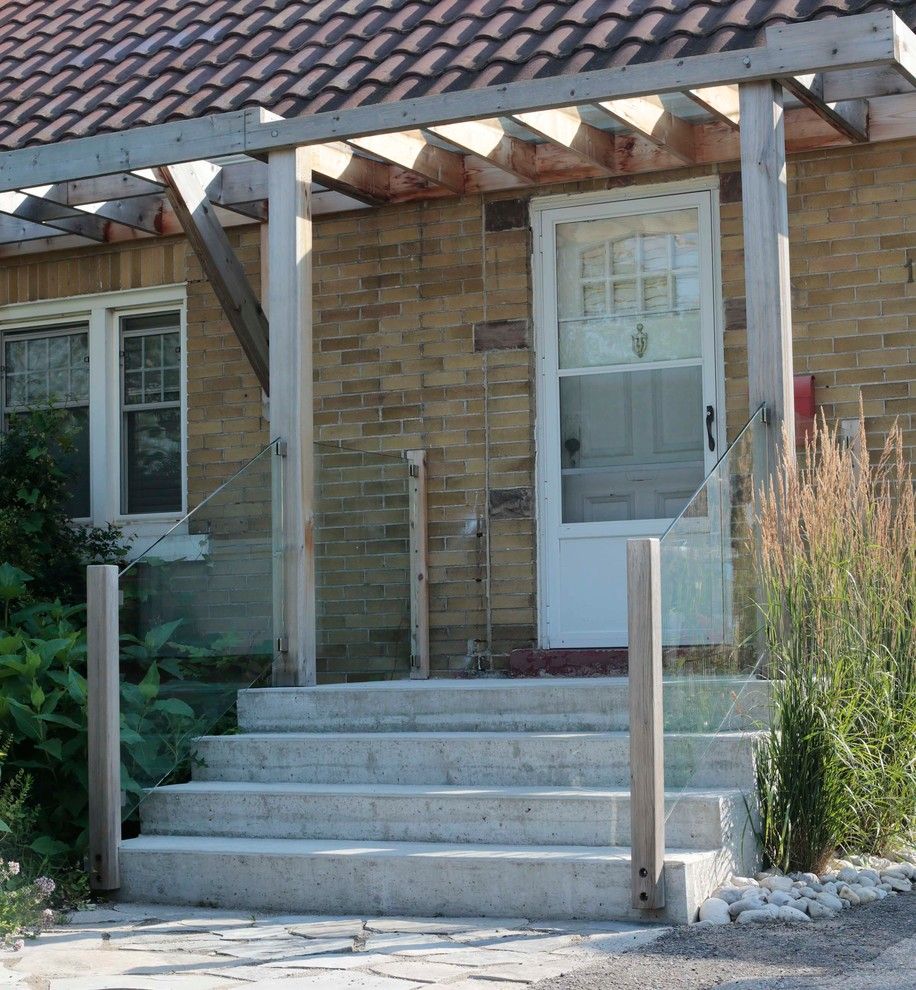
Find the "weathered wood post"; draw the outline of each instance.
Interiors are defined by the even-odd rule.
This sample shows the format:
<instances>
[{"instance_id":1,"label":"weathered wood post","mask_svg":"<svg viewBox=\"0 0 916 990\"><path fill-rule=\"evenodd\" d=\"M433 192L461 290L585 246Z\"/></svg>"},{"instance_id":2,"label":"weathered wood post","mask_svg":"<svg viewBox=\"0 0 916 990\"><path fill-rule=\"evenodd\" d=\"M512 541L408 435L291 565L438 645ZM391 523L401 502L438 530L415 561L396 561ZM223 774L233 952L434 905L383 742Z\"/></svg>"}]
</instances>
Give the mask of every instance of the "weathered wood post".
<instances>
[{"instance_id":1,"label":"weathered wood post","mask_svg":"<svg viewBox=\"0 0 916 990\"><path fill-rule=\"evenodd\" d=\"M269 222L268 226L269 280L267 295L270 324L269 370L270 376L270 424L273 437L285 442L282 494L282 578L284 630L276 632L283 646L274 673L274 684L308 686L316 683L316 621L315 592L313 396L311 165L309 148L294 148L270 152L268 171Z\"/></svg>"},{"instance_id":2,"label":"weathered wood post","mask_svg":"<svg viewBox=\"0 0 916 990\"><path fill-rule=\"evenodd\" d=\"M121 832L119 664L119 599L118 568L113 565L90 565L87 569L87 685L89 864L90 886L94 891L110 891L120 887L118 854Z\"/></svg>"},{"instance_id":3,"label":"weathered wood post","mask_svg":"<svg viewBox=\"0 0 916 990\"><path fill-rule=\"evenodd\" d=\"M409 525L411 648L410 678L424 679L429 677L429 601L427 548L428 544L427 527L427 460L425 450L407 450L405 454L409 470Z\"/></svg>"},{"instance_id":4,"label":"weathered wood post","mask_svg":"<svg viewBox=\"0 0 916 990\"><path fill-rule=\"evenodd\" d=\"M777 467L783 426L787 432L789 449L794 450L795 440L789 240L784 117L782 88L777 81L757 81L740 84L740 137L749 393L750 415L765 403L769 415L768 466L771 472Z\"/></svg>"},{"instance_id":5,"label":"weathered wood post","mask_svg":"<svg viewBox=\"0 0 916 990\"><path fill-rule=\"evenodd\" d=\"M632 907L643 910L661 909L665 904L664 873L665 842L661 595L660 568L660 541L656 538L638 538L627 541L628 649L629 704Z\"/></svg>"}]
</instances>

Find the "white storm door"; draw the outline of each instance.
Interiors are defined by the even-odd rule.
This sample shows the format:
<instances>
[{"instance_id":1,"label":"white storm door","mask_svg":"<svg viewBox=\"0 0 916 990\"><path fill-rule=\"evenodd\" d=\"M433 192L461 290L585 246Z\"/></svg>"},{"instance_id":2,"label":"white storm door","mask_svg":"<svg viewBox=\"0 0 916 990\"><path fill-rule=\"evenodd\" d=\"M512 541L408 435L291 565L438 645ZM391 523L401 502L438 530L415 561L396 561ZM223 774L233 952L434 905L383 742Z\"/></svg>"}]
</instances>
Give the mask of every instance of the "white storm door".
<instances>
[{"instance_id":1,"label":"white storm door","mask_svg":"<svg viewBox=\"0 0 916 990\"><path fill-rule=\"evenodd\" d=\"M626 540L634 536L660 536L689 499L718 458L721 361L717 344L718 285L715 262L711 191L694 192L542 210L536 224L537 252L539 399L538 435L539 601L541 642L544 647L602 647L627 645Z\"/></svg>"}]
</instances>

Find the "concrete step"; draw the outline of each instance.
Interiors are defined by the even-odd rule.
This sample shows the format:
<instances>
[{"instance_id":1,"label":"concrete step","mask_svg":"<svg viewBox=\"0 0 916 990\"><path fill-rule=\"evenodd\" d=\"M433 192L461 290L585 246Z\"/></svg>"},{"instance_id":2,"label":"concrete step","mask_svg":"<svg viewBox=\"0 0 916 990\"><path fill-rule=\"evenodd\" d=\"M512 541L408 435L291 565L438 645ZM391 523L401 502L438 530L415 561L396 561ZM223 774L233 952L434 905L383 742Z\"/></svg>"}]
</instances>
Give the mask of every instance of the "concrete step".
<instances>
[{"instance_id":1,"label":"concrete step","mask_svg":"<svg viewBox=\"0 0 916 990\"><path fill-rule=\"evenodd\" d=\"M164 835L203 835L266 838L455 842L497 842L516 845L542 845L626 846L630 844L630 796L627 790L576 788L472 787L401 785L199 782L159 787L150 792L141 806L142 833ZM747 811L740 791L689 791L666 795L666 845L675 848L709 850L731 845L739 836Z\"/></svg>"},{"instance_id":2,"label":"concrete step","mask_svg":"<svg viewBox=\"0 0 916 990\"><path fill-rule=\"evenodd\" d=\"M161 903L216 904L220 907L302 913L482 916L601 920L638 917L630 906L630 850L615 847L478 845L370 841L230 838L187 836L142 836L123 842L120 854L122 899ZM663 919L680 924L692 920L705 893L717 882L724 869L715 852L670 851L665 860L666 906Z\"/></svg>"},{"instance_id":3,"label":"concrete step","mask_svg":"<svg viewBox=\"0 0 916 990\"><path fill-rule=\"evenodd\" d=\"M629 737L627 732L553 733L488 732L257 733L199 738L192 772L195 780L344 784L425 784L482 787L494 786L627 788L629 784ZM667 788L751 788L753 779L753 732L714 734L665 734L665 779Z\"/></svg>"},{"instance_id":4,"label":"concrete step","mask_svg":"<svg viewBox=\"0 0 916 990\"><path fill-rule=\"evenodd\" d=\"M596 678L469 679L413 681L240 691L238 708L239 724L244 731L266 732L501 731L624 731L628 726L627 678L602 677ZM750 729L765 721L769 687L766 681L731 678L682 677L666 680L663 693L667 731L706 731Z\"/></svg>"}]
</instances>

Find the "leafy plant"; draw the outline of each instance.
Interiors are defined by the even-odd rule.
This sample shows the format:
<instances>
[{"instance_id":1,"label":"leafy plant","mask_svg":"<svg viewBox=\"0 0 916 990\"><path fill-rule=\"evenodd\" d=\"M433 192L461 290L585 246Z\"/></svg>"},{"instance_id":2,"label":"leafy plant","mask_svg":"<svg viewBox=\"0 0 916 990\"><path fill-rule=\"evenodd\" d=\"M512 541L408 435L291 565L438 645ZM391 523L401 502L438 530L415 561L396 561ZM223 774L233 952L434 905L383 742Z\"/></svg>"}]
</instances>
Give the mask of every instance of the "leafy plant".
<instances>
[{"instance_id":1,"label":"leafy plant","mask_svg":"<svg viewBox=\"0 0 916 990\"><path fill-rule=\"evenodd\" d=\"M860 419L858 443L844 448L837 430L818 424L801 465L788 447L776 479L761 507L763 608L774 683L772 726L758 753L757 787L764 851L771 862L785 869L817 869L838 846L848 852L882 853L913 834L916 811L916 520L913 484L903 457L902 434L895 426L874 466L855 450L865 451L864 420Z\"/></svg>"},{"instance_id":2,"label":"leafy plant","mask_svg":"<svg viewBox=\"0 0 916 990\"><path fill-rule=\"evenodd\" d=\"M5 589L4 625L0 630L0 724L10 727L9 767L31 774L31 798L41 810L41 832L31 840L29 848L61 869L86 847L87 781L87 711L85 606L38 602L11 609L17 595L23 596L30 576L0 564L0 589ZM133 653L124 668L121 689L122 786L132 804L137 804L144 788L168 775L187 751L189 739L202 730L208 717L175 694L185 672L174 658L154 659L156 651L181 649L170 641L180 623L150 629L143 641L128 636L124 649Z\"/></svg>"},{"instance_id":3,"label":"leafy plant","mask_svg":"<svg viewBox=\"0 0 916 990\"><path fill-rule=\"evenodd\" d=\"M61 455L74 450L75 428L68 410L47 408L12 417L6 432L0 435L0 475L3 479L3 492L0 498L0 558L32 576L29 593L37 599L77 602L84 598L84 567L90 563L118 562L126 552L123 534L116 526L96 527L77 525L72 522L67 508L71 493L71 477L64 468Z\"/></svg>"}]
</instances>

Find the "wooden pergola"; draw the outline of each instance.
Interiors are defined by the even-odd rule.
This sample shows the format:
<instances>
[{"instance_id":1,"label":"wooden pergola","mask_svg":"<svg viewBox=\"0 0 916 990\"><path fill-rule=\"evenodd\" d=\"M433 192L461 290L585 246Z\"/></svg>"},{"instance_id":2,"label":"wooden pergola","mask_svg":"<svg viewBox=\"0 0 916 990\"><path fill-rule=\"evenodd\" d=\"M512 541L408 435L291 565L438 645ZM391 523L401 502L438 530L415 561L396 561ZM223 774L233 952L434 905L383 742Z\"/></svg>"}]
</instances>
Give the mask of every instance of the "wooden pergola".
<instances>
[{"instance_id":1,"label":"wooden pergola","mask_svg":"<svg viewBox=\"0 0 916 990\"><path fill-rule=\"evenodd\" d=\"M0 153L0 257L185 232L264 389L271 394L271 434L285 443L283 576L282 683L315 683L316 643L313 513L312 216L386 204L530 188L554 183L740 160L743 202L750 408L767 405L775 438L782 424L792 433L792 354L786 153L916 136L916 36L893 12L882 12L768 28L765 46L501 85L286 119L258 107ZM657 547L634 548L630 579L640 590L643 603L631 611L631 685L633 766L640 766L641 781L634 780L634 904L645 909L659 906L664 816L661 764L659 576ZM225 234L225 226L267 220L264 308L249 284ZM110 699L94 730L117 734L117 678L108 669ZM117 792L116 748L93 739L113 794ZM110 630L91 628L91 655L117 649ZM112 831L119 823L115 796L99 814Z\"/></svg>"},{"instance_id":2,"label":"wooden pergola","mask_svg":"<svg viewBox=\"0 0 916 990\"><path fill-rule=\"evenodd\" d=\"M311 684L315 677L314 557L311 533L313 472L311 219L313 215L423 199L536 187L551 183L740 160L743 198L750 406L768 405L774 424L792 429L792 368L786 170L786 153L916 135L916 36L893 12L882 12L768 28L765 46L502 85L286 119L258 107L0 153L0 256L186 233L271 403L271 433L287 443L285 606L289 682ZM224 227L268 219L266 241L268 283L262 309L231 247Z\"/></svg>"},{"instance_id":3,"label":"wooden pergola","mask_svg":"<svg viewBox=\"0 0 916 990\"><path fill-rule=\"evenodd\" d=\"M312 215L422 199L536 187L551 183L740 160L743 197L750 406L768 405L774 424L792 429L792 368L786 172L786 153L870 141L887 141L916 135L916 36L892 11L768 28L765 46L502 85L286 119L258 107L0 153L0 256L186 233L271 403L271 432L288 443L288 478L283 507L287 530L285 589L288 680L309 685L315 678L314 557L311 534L313 469L311 257ZM268 284L262 309L229 243L224 227L268 219L266 242Z\"/></svg>"}]
</instances>

